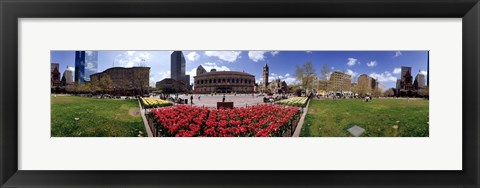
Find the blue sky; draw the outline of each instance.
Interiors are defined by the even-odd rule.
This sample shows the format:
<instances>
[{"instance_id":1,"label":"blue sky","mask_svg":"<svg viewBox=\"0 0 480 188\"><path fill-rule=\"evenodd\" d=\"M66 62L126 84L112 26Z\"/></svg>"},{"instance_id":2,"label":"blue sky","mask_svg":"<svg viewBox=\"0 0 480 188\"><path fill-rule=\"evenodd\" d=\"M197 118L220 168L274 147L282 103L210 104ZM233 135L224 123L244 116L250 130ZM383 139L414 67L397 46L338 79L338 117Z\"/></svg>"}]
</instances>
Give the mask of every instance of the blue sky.
<instances>
[{"instance_id":1,"label":"blue sky","mask_svg":"<svg viewBox=\"0 0 480 188\"><path fill-rule=\"evenodd\" d=\"M191 83L193 83L193 77L196 73L196 69L200 64L208 71L214 67L219 71L223 70L242 71L255 75L257 82L263 81L262 74L262 67L266 62L270 68L270 79L280 78L288 83L295 83L294 73L297 65L301 65L308 61L312 62L316 69L317 74L320 75L322 65L326 63L331 71L341 71L353 75L352 81L356 83L358 75L367 74L375 78L386 88L395 87L396 79L400 77L400 66L411 66L414 78L418 73L427 74L428 55L428 51L183 51L186 61L186 73L191 75ZM138 66L142 64L151 68L150 73L150 84L153 85L157 81L170 77L170 55L173 51L98 51L98 71L100 72L113 66L127 67ZM74 55L74 51L51 51L51 63L59 63L61 74L68 67L73 70L75 62Z\"/></svg>"}]
</instances>

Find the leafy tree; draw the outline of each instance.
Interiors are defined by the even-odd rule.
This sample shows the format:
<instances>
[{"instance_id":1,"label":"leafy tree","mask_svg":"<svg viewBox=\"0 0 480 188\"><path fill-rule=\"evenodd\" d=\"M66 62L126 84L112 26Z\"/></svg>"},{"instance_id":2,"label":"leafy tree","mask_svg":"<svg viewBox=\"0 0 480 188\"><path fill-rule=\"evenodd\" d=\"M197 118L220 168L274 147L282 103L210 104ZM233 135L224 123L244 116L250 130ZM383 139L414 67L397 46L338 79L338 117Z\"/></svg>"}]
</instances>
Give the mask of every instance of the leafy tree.
<instances>
[{"instance_id":1,"label":"leafy tree","mask_svg":"<svg viewBox=\"0 0 480 188\"><path fill-rule=\"evenodd\" d=\"M110 93L109 92L113 91L113 82L110 77L109 75L107 75L103 76L99 81L99 85L98 83L100 89L104 92Z\"/></svg>"}]
</instances>

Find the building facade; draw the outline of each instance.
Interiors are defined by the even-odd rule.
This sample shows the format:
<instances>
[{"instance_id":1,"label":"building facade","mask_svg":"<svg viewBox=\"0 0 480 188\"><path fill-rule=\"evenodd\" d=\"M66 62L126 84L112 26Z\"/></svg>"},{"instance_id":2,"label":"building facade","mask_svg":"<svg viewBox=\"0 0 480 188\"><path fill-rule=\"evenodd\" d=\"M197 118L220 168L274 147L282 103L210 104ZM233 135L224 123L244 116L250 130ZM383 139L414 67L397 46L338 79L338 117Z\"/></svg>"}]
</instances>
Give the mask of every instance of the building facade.
<instances>
[{"instance_id":1,"label":"building facade","mask_svg":"<svg viewBox=\"0 0 480 188\"><path fill-rule=\"evenodd\" d=\"M378 86L377 83L376 79L373 78L366 74L363 74L359 76L357 80L357 88L356 88L360 93L364 94L373 92L377 87Z\"/></svg>"},{"instance_id":2,"label":"building facade","mask_svg":"<svg viewBox=\"0 0 480 188\"><path fill-rule=\"evenodd\" d=\"M61 81L60 74L61 76L59 69L59 64L57 63L51 63L51 87L56 87L61 86Z\"/></svg>"},{"instance_id":3,"label":"building facade","mask_svg":"<svg viewBox=\"0 0 480 188\"><path fill-rule=\"evenodd\" d=\"M101 80L105 76L109 76L112 82L113 86L113 93L123 95L141 95L149 92L149 83L150 67L133 67L129 68L119 67L114 67L106 70L102 72L90 75L90 80L93 82Z\"/></svg>"},{"instance_id":4,"label":"building facade","mask_svg":"<svg viewBox=\"0 0 480 188\"><path fill-rule=\"evenodd\" d=\"M171 78L177 81L183 82L185 86L185 90L188 90L188 88L190 85L190 76L185 74L186 67L186 63L184 55L182 51L174 51L171 55Z\"/></svg>"},{"instance_id":5,"label":"building facade","mask_svg":"<svg viewBox=\"0 0 480 188\"><path fill-rule=\"evenodd\" d=\"M400 87L399 89L402 90L413 90L413 80L411 72L411 67L406 67L402 66L401 69Z\"/></svg>"},{"instance_id":6,"label":"building facade","mask_svg":"<svg viewBox=\"0 0 480 188\"><path fill-rule=\"evenodd\" d=\"M68 65L64 72L62 78L62 84L66 86L67 85L72 85L74 83L73 72L73 71L68 69Z\"/></svg>"},{"instance_id":7,"label":"building facade","mask_svg":"<svg viewBox=\"0 0 480 188\"><path fill-rule=\"evenodd\" d=\"M244 72L230 71L213 71L207 72L194 76L194 93L202 94L219 93L254 93L255 76Z\"/></svg>"},{"instance_id":8,"label":"building facade","mask_svg":"<svg viewBox=\"0 0 480 188\"><path fill-rule=\"evenodd\" d=\"M97 71L98 59L98 52L96 51L75 51L75 72L74 79L76 83L83 83L87 81L90 81L90 75L95 74Z\"/></svg>"},{"instance_id":9,"label":"building facade","mask_svg":"<svg viewBox=\"0 0 480 188\"><path fill-rule=\"evenodd\" d=\"M185 88L186 88L184 83L170 78L166 78L158 82L156 82L156 88L161 90L164 93L180 93L185 92Z\"/></svg>"},{"instance_id":10,"label":"building facade","mask_svg":"<svg viewBox=\"0 0 480 188\"><path fill-rule=\"evenodd\" d=\"M267 88L269 84L269 68L267 64L265 64L263 68L263 85L262 83L263 88Z\"/></svg>"},{"instance_id":11,"label":"building facade","mask_svg":"<svg viewBox=\"0 0 480 188\"><path fill-rule=\"evenodd\" d=\"M270 82L269 79L269 67L266 63L263 67L263 72L262 77L263 79L261 83L256 87L255 92L268 93L275 93L273 94L285 93L288 91L288 87L286 82L279 79L275 79Z\"/></svg>"},{"instance_id":12,"label":"building facade","mask_svg":"<svg viewBox=\"0 0 480 188\"><path fill-rule=\"evenodd\" d=\"M331 89L336 92L349 91L350 91L351 87L351 75L342 72L336 71L330 75L330 79Z\"/></svg>"},{"instance_id":13,"label":"building facade","mask_svg":"<svg viewBox=\"0 0 480 188\"><path fill-rule=\"evenodd\" d=\"M415 89L422 89L426 87L425 75L420 73L420 70L419 72L416 76L413 84Z\"/></svg>"},{"instance_id":14,"label":"building facade","mask_svg":"<svg viewBox=\"0 0 480 188\"><path fill-rule=\"evenodd\" d=\"M75 51L75 72L74 79L76 83L84 83L85 81L84 76L85 78L85 51Z\"/></svg>"}]
</instances>

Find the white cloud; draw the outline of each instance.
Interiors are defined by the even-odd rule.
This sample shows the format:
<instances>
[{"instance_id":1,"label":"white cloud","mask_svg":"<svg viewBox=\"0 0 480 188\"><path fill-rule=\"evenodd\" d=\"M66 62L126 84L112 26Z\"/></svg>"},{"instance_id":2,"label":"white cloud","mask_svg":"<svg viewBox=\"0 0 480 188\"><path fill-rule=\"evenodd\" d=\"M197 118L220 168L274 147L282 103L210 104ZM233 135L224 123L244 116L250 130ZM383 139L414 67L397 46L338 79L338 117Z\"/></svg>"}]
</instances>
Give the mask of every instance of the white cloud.
<instances>
[{"instance_id":1,"label":"white cloud","mask_svg":"<svg viewBox=\"0 0 480 188\"><path fill-rule=\"evenodd\" d=\"M311 54L313 52L311 51L306 51L306 53Z\"/></svg>"},{"instance_id":2,"label":"white cloud","mask_svg":"<svg viewBox=\"0 0 480 188\"><path fill-rule=\"evenodd\" d=\"M151 74L150 77L150 81L149 79L150 85L151 87L155 87L156 85L155 79Z\"/></svg>"},{"instance_id":3,"label":"white cloud","mask_svg":"<svg viewBox=\"0 0 480 188\"><path fill-rule=\"evenodd\" d=\"M394 74L400 74L401 72L401 68L394 68L393 73Z\"/></svg>"},{"instance_id":4,"label":"white cloud","mask_svg":"<svg viewBox=\"0 0 480 188\"><path fill-rule=\"evenodd\" d=\"M126 67L142 66L146 65L151 58L151 56L150 52L143 51L137 52L139 51L127 51L121 53L117 55L114 61L115 65L115 66Z\"/></svg>"},{"instance_id":5,"label":"white cloud","mask_svg":"<svg viewBox=\"0 0 480 188\"><path fill-rule=\"evenodd\" d=\"M380 74L374 72L370 74L369 75L369 76L374 78L379 82L396 82L397 78L393 76L390 72L386 71L384 73L380 73Z\"/></svg>"},{"instance_id":6,"label":"white cloud","mask_svg":"<svg viewBox=\"0 0 480 188\"><path fill-rule=\"evenodd\" d=\"M265 59L265 53L268 51L249 51L248 53L248 57L253 61L255 62L262 61Z\"/></svg>"},{"instance_id":7,"label":"white cloud","mask_svg":"<svg viewBox=\"0 0 480 188\"><path fill-rule=\"evenodd\" d=\"M290 77L288 78L287 78L284 80L287 84L288 85L299 83L298 82L296 78L292 78Z\"/></svg>"},{"instance_id":8,"label":"white cloud","mask_svg":"<svg viewBox=\"0 0 480 188\"><path fill-rule=\"evenodd\" d=\"M359 59L352 58L348 58L347 66L348 65L349 66L353 66L358 63L359 63L358 60Z\"/></svg>"},{"instance_id":9,"label":"white cloud","mask_svg":"<svg viewBox=\"0 0 480 188\"><path fill-rule=\"evenodd\" d=\"M270 73L272 77L273 76L277 76L277 74L275 73Z\"/></svg>"},{"instance_id":10,"label":"white cloud","mask_svg":"<svg viewBox=\"0 0 480 188\"><path fill-rule=\"evenodd\" d=\"M85 68L86 69L90 71L95 72L97 71L97 67L95 66L94 65L92 62L87 62Z\"/></svg>"},{"instance_id":11,"label":"white cloud","mask_svg":"<svg viewBox=\"0 0 480 188\"><path fill-rule=\"evenodd\" d=\"M222 60L229 62L234 62L239 58L240 58L241 51L205 51L205 55L209 57L216 57Z\"/></svg>"},{"instance_id":12,"label":"white cloud","mask_svg":"<svg viewBox=\"0 0 480 188\"><path fill-rule=\"evenodd\" d=\"M376 60L372 61L371 61L368 63L367 64L368 67L373 67L377 65L378 64Z\"/></svg>"},{"instance_id":13,"label":"white cloud","mask_svg":"<svg viewBox=\"0 0 480 188\"><path fill-rule=\"evenodd\" d=\"M87 56L91 56L93 53L93 51L85 51L85 52Z\"/></svg>"},{"instance_id":14,"label":"white cloud","mask_svg":"<svg viewBox=\"0 0 480 188\"><path fill-rule=\"evenodd\" d=\"M355 80L355 78L358 74L358 73L353 71L349 69L347 69L347 71L345 73L352 76L352 80Z\"/></svg>"},{"instance_id":15,"label":"white cloud","mask_svg":"<svg viewBox=\"0 0 480 188\"><path fill-rule=\"evenodd\" d=\"M164 72L159 72L158 74L160 79L157 81L160 81L166 78L170 78L171 76L171 72L170 71L166 71Z\"/></svg>"},{"instance_id":16,"label":"white cloud","mask_svg":"<svg viewBox=\"0 0 480 188\"><path fill-rule=\"evenodd\" d=\"M270 52L272 56L277 56L275 55L279 54L279 51L272 51Z\"/></svg>"},{"instance_id":17,"label":"white cloud","mask_svg":"<svg viewBox=\"0 0 480 188\"><path fill-rule=\"evenodd\" d=\"M400 51L396 51L394 57L397 57L402 55L402 52Z\"/></svg>"},{"instance_id":18,"label":"white cloud","mask_svg":"<svg viewBox=\"0 0 480 188\"><path fill-rule=\"evenodd\" d=\"M189 52L191 53L187 54L187 59L191 61L195 61L199 59L200 57L200 55L195 52Z\"/></svg>"},{"instance_id":19,"label":"white cloud","mask_svg":"<svg viewBox=\"0 0 480 188\"><path fill-rule=\"evenodd\" d=\"M420 71L420 74L427 75L428 74L427 71L422 71L424 70Z\"/></svg>"},{"instance_id":20,"label":"white cloud","mask_svg":"<svg viewBox=\"0 0 480 188\"><path fill-rule=\"evenodd\" d=\"M284 75L286 76L284 77L289 77L291 75L288 73Z\"/></svg>"}]
</instances>

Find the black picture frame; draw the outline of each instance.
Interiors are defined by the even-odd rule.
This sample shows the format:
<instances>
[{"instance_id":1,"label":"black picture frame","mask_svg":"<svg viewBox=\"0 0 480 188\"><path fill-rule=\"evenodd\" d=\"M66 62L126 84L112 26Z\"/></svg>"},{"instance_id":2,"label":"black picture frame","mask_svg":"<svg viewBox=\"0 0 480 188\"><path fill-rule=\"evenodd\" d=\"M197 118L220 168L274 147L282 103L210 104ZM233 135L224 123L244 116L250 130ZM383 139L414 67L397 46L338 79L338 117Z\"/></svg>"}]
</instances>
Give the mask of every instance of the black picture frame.
<instances>
[{"instance_id":1,"label":"black picture frame","mask_svg":"<svg viewBox=\"0 0 480 188\"><path fill-rule=\"evenodd\" d=\"M1 27L0 72L0 183L0 187L165 187L327 187L479 187L479 122L478 118L479 96L479 26L480 6L477 0L296 0L137 0L100 1L90 0L0 0ZM18 47L18 18L52 18L112 18L177 17L188 18L192 17L265 18L331 17L346 18L462 18L462 39L463 119L463 170L459 171L28 171L18 170ZM451 65L459 65L453 61Z\"/></svg>"}]
</instances>

